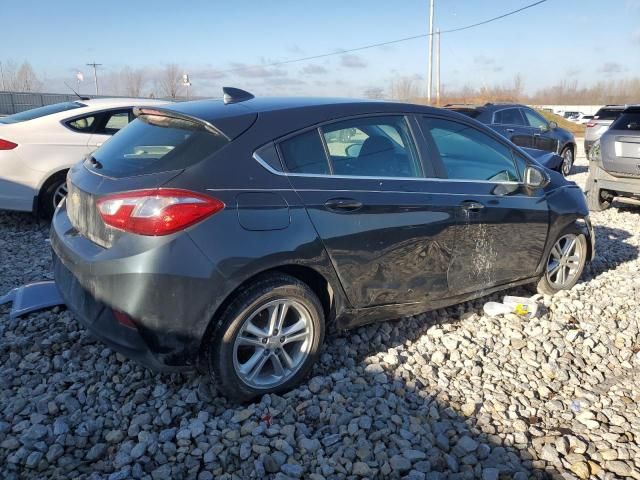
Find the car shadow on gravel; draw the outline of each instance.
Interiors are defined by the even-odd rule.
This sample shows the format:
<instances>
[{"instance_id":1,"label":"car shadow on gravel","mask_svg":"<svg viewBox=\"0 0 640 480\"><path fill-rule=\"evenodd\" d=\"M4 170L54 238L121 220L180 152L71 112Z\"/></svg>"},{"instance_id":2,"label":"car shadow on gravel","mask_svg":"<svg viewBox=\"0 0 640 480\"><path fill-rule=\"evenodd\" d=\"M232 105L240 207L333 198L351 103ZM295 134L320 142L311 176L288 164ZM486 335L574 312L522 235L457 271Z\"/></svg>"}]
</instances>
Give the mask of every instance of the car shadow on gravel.
<instances>
[{"instance_id":1,"label":"car shadow on gravel","mask_svg":"<svg viewBox=\"0 0 640 480\"><path fill-rule=\"evenodd\" d=\"M593 279L606 272L616 268L620 265L634 260L638 258L639 250L637 246L627 242L634 236L629 232L622 229L609 227L600 225L594 225L594 231L596 239L595 252L595 257L586 265L582 276L579 282L582 283Z\"/></svg>"}]
</instances>

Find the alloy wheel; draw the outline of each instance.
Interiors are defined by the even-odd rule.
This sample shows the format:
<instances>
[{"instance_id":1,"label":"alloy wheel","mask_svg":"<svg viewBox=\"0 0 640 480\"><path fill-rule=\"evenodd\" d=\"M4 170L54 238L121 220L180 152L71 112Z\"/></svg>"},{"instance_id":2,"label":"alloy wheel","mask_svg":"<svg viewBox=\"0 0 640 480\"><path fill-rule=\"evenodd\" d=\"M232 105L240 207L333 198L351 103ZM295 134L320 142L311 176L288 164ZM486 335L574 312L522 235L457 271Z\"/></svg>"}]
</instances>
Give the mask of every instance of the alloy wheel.
<instances>
[{"instance_id":1,"label":"alloy wheel","mask_svg":"<svg viewBox=\"0 0 640 480\"><path fill-rule=\"evenodd\" d=\"M314 332L310 313L301 303L288 299L278 299L260 306L247 317L235 339L233 349L233 364L235 372L242 382L251 387L262 389L279 387L294 376L310 353Z\"/></svg>"},{"instance_id":2,"label":"alloy wheel","mask_svg":"<svg viewBox=\"0 0 640 480\"><path fill-rule=\"evenodd\" d=\"M562 289L571 284L580 272L584 254L583 244L576 234L566 234L558 239L552 248L549 256L546 275L549 283L556 289Z\"/></svg>"},{"instance_id":3,"label":"alloy wheel","mask_svg":"<svg viewBox=\"0 0 640 480\"><path fill-rule=\"evenodd\" d=\"M68 192L66 182L63 182L59 185L58 185L54 192L52 196L53 208L55 210L62 200L66 197Z\"/></svg>"},{"instance_id":4,"label":"alloy wheel","mask_svg":"<svg viewBox=\"0 0 640 480\"><path fill-rule=\"evenodd\" d=\"M563 154L562 172L564 176L568 176L570 174L573 164L573 150L570 148L566 148Z\"/></svg>"}]
</instances>

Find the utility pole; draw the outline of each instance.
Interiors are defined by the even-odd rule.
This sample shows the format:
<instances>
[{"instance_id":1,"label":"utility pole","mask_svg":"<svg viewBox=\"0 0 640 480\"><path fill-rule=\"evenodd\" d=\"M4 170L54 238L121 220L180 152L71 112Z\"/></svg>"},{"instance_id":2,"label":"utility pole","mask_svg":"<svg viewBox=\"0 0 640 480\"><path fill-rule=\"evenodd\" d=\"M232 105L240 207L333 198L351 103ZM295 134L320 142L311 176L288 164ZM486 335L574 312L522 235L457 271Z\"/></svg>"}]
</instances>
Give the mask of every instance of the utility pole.
<instances>
[{"instance_id":1,"label":"utility pole","mask_svg":"<svg viewBox=\"0 0 640 480\"><path fill-rule=\"evenodd\" d=\"M436 105L440 106L441 88L441 47L440 49L441 41L440 30L439 27L436 31Z\"/></svg>"},{"instance_id":2,"label":"utility pole","mask_svg":"<svg viewBox=\"0 0 640 480\"><path fill-rule=\"evenodd\" d=\"M98 95L98 84L97 71L97 67L103 65L101 64L95 63L95 60L93 63L89 63L85 65L93 67L94 74L95 90L96 93L94 94Z\"/></svg>"},{"instance_id":3,"label":"utility pole","mask_svg":"<svg viewBox=\"0 0 640 480\"><path fill-rule=\"evenodd\" d=\"M429 44L428 67L427 97L427 99L429 104L431 104L432 96L432 68L433 46L433 32L434 10L434 0L430 0L429 28Z\"/></svg>"}]
</instances>

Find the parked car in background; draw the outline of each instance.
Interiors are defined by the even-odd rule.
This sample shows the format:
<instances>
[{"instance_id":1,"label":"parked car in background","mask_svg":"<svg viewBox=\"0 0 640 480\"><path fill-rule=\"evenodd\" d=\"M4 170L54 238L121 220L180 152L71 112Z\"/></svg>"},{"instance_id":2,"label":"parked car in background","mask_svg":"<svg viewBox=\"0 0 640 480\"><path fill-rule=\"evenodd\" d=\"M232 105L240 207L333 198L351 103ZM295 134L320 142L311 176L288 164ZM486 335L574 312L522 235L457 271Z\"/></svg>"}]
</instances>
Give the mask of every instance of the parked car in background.
<instances>
[{"instance_id":1,"label":"parked car in background","mask_svg":"<svg viewBox=\"0 0 640 480\"><path fill-rule=\"evenodd\" d=\"M136 109L137 118L84 161L73 166L68 175L69 194L54 214L51 233L55 278L66 304L92 332L118 351L149 366L167 371L202 366L228 397L244 400L294 387L307 375L319 354L327 325L345 329L382 319L399 318L456 303L519 284L534 283L548 295L573 286L593 253L593 235L582 190L559 174L543 168L519 148L479 122L445 110L412 104L353 100L278 98L257 99L242 90L225 89L225 101L207 100Z\"/></svg>"},{"instance_id":2,"label":"parked car in background","mask_svg":"<svg viewBox=\"0 0 640 480\"><path fill-rule=\"evenodd\" d=\"M82 100L48 105L0 118L0 209L24 211L36 211L45 218L51 217L56 206L66 194L65 179L69 167L94 150L133 119L133 106L144 105L160 105L168 102L158 100L123 98L80 99Z\"/></svg>"},{"instance_id":3,"label":"parked car in background","mask_svg":"<svg viewBox=\"0 0 640 480\"><path fill-rule=\"evenodd\" d=\"M586 124L584 146L585 153L588 157L591 148L594 144L609 127L618 116L623 112L626 107L623 105L606 105L598 110L594 116L594 118Z\"/></svg>"},{"instance_id":4,"label":"parked car in background","mask_svg":"<svg viewBox=\"0 0 640 480\"><path fill-rule=\"evenodd\" d=\"M626 108L594 144L589 159L589 174L586 186L586 193L590 210L600 211L609 207L614 199L623 202L640 205L640 105Z\"/></svg>"},{"instance_id":5,"label":"parked car in background","mask_svg":"<svg viewBox=\"0 0 640 480\"><path fill-rule=\"evenodd\" d=\"M465 114L487 125L519 146L552 152L559 154L564 159L557 170L566 175L570 173L575 159L576 145L574 135L570 132L561 128L553 121L549 122L541 115L531 108L524 105L514 104L498 104L488 103L482 106L464 105L447 105L446 108Z\"/></svg>"}]
</instances>

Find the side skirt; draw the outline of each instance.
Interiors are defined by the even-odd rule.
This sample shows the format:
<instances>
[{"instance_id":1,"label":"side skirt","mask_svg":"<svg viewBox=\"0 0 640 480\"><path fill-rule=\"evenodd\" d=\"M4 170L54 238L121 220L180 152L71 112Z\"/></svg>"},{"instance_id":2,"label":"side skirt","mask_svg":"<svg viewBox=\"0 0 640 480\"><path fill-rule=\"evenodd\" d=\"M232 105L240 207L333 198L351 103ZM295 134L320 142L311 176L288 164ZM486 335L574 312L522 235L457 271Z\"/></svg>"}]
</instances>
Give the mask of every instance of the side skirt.
<instances>
[{"instance_id":1,"label":"side skirt","mask_svg":"<svg viewBox=\"0 0 640 480\"><path fill-rule=\"evenodd\" d=\"M383 320L387 320L414 315L446 307L482 297L493 293L499 291L536 282L540 278L536 276L500 285L483 290L454 296L432 301L428 303L392 304L344 311L336 320L336 326L338 330L346 330Z\"/></svg>"}]
</instances>

